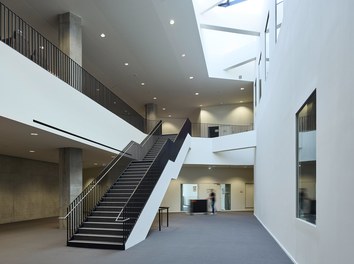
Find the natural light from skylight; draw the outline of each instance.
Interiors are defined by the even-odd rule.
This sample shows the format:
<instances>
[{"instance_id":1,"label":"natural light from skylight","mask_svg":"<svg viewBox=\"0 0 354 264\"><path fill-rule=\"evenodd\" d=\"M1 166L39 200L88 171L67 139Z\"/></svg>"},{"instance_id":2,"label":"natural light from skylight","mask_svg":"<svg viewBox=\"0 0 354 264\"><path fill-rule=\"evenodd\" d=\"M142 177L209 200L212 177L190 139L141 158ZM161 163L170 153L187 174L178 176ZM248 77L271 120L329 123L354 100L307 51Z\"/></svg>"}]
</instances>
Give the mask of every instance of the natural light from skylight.
<instances>
[{"instance_id":1,"label":"natural light from skylight","mask_svg":"<svg viewBox=\"0 0 354 264\"><path fill-rule=\"evenodd\" d=\"M212 0L193 0L194 7L202 43L205 58L210 77L232 79L240 79L240 75L244 80L253 81L255 74L255 59L257 56L259 41L259 34L262 30L263 24L264 4L264 0L253 0L237 1L232 5L225 7L218 6L218 4L226 3L228 1Z\"/></svg>"}]
</instances>

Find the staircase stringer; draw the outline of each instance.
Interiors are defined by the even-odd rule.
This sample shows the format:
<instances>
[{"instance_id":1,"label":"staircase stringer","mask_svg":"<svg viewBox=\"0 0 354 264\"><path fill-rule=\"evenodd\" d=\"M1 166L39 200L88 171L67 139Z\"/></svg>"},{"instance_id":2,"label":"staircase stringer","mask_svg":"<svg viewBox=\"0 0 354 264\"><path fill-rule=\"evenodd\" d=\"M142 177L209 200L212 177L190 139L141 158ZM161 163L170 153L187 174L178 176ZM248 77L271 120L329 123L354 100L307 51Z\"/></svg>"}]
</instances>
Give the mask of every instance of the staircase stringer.
<instances>
[{"instance_id":1,"label":"staircase stringer","mask_svg":"<svg viewBox=\"0 0 354 264\"><path fill-rule=\"evenodd\" d=\"M185 159L191 146L191 139L190 135L187 135L175 161L168 161L164 169L149 198L138 219L125 244L125 250L137 244L145 239L150 229L155 217L159 207L169 186L171 180L177 178L183 165Z\"/></svg>"}]
</instances>

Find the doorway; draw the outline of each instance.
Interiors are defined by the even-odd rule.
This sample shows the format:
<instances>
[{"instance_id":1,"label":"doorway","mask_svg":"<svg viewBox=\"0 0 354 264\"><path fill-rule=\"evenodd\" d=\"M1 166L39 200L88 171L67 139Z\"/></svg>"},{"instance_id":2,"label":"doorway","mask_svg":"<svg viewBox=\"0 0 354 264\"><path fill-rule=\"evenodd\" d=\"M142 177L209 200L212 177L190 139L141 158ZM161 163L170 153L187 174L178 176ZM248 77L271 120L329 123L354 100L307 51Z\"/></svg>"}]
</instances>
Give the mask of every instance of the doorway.
<instances>
[{"instance_id":1,"label":"doorway","mask_svg":"<svg viewBox=\"0 0 354 264\"><path fill-rule=\"evenodd\" d=\"M250 209L250 208L254 208L254 183L246 183L245 186L245 208Z\"/></svg>"},{"instance_id":2,"label":"doorway","mask_svg":"<svg viewBox=\"0 0 354 264\"><path fill-rule=\"evenodd\" d=\"M219 137L219 126L211 126L209 127L208 128L208 137L211 138L215 137Z\"/></svg>"},{"instance_id":3,"label":"doorway","mask_svg":"<svg viewBox=\"0 0 354 264\"><path fill-rule=\"evenodd\" d=\"M198 184L181 184L181 211L189 212L189 206L190 200L197 199L208 199L211 191L213 190L216 196L216 200L215 207L217 211L231 210L231 184L207 183L202 183Z\"/></svg>"}]
</instances>

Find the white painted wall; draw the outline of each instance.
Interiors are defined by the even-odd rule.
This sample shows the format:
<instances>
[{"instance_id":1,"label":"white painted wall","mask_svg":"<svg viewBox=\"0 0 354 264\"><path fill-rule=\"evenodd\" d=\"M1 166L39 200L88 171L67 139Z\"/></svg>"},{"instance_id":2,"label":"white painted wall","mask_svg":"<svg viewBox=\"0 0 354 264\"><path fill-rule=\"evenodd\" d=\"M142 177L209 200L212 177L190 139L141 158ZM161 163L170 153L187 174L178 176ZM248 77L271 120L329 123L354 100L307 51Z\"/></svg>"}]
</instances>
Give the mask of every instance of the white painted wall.
<instances>
[{"instance_id":1,"label":"white painted wall","mask_svg":"<svg viewBox=\"0 0 354 264\"><path fill-rule=\"evenodd\" d=\"M0 65L0 77L1 81L0 90L0 115L19 122L46 130L59 135L103 149L103 147L34 123L33 119L98 142L118 149L122 149L132 140L140 143L146 135L95 102L20 54L0 41L0 52L1 56Z\"/></svg>"},{"instance_id":2,"label":"white painted wall","mask_svg":"<svg viewBox=\"0 0 354 264\"><path fill-rule=\"evenodd\" d=\"M354 199L350 196L353 192L354 180L353 174L354 168L353 158L354 150L353 132L354 128L354 118L352 106L354 95L354 77L353 70L354 54L353 50L354 44L353 16L354 4L353 0L333 1L312 0L314 1L284 1L284 18L278 41L275 47L274 26L271 26L271 55L269 74L264 87L262 98L257 109L257 145L255 175L255 214L280 244L298 264L318 264L349 263L353 262L354 212ZM317 144L316 148L317 164L317 224L314 226L296 218L296 113L314 90L317 89ZM270 8L271 16L274 17L274 6ZM275 20L271 17L271 25Z\"/></svg>"},{"instance_id":3,"label":"white painted wall","mask_svg":"<svg viewBox=\"0 0 354 264\"><path fill-rule=\"evenodd\" d=\"M222 151L227 151L239 149L251 148L255 148L256 146L256 133L253 129L253 131L246 132L235 134L214 138L211 139L212 143L212 150L214 153Z\"/></svg>"},{"instance_id":4,"label":"white painted wall","mask_svg":"<svg viewBox=\"0 0 354 264\"><path fill-rule=\"evenodd\" d=\"M162 134L178 134L186 120L186 119L165 118L164 118L161 118L162 122L163 120L162 127Z\"/></svg>"},{"instance_id":5,"label":"white painted wall","mask_svg":"<svg viewBox=\"0 0 354 264\"><path fill-rule=\"evenodd\" d=\"M229 124L240 125L246 125L253 124L253 103L243 103L245 104L221 105L206 107L202 107L200 114L200 122L203 123L220 124L224 124L231 125Z\"/></svg>"},{"instance_id":6,"label":"white painted wall","mask_svg":"<svg viewBox=\"0 0 354 264\"><path fill-rule=\"evenodd\" d=\"M238 211L249 210L245 208L245 184L253 182L253 168L231 168L213 167L210 171L207 166L188 166L184 165L177 179L172 181L171 182L161 204L164 206L169 206L171 212L180 212L181 204L181 184L212 184L216 183L225 184L231 184L231 210ZM202 197L207 199L207 194L206 197Z\"/></svg>"},{"instance_id":7,"label":"white painted wall","mask_svg":"<svg viewBox=\"0 0 354 264\"><path fill-rule=\"evenodd\" d=\"M200 164L209 165L242 165L254 165L255 148L252 147L248 148L236 149L236 145L230 144L230 149L223 148L221 152L214 152L213 146L213 142L216 138L199 138L193 137L191 141L191 149L186 158L183 164L196 165L202 165ZM225 145L221 144L216 144L216 149L219 145L220 147L219 151ZM234 134L232 138L236 138L239 134ZM237 145L239 146L244 147L244 145Z\"/></svg>"}]
</instances>

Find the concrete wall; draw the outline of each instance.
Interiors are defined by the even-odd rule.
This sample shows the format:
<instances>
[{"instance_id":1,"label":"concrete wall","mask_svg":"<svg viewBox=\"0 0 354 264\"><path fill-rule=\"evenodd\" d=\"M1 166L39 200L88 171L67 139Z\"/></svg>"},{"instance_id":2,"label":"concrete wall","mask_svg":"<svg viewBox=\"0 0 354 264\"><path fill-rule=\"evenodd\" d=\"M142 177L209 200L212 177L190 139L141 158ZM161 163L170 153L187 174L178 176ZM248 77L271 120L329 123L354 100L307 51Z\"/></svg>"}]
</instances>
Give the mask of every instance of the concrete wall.
<instances>
[{"instance_id":1,"label":"concrete wall","mask_svg":"<svg viewBox=\"0 0 354 264\"><path fill-rule=\"evenodd\" d=\"M164 206L169 206L171 212L180 212L181 204L181 184L211 184L215 183L226 184L231 184L231 210L236 211L250 210L245 207L245 183L253 183L253 168L232 168L212 167L210 171L208 166L186 166L184 165L177 179L171 181L168 189L161 204Z\"/></svg>"},{"instance_id":2,"label":"concrete wall","mask_svg":"<svg viewBox=\"0 0 354 264\"><path fill-rule=\"evenodd\" d=\"M351 263L353 258L354 216L354 200L351 196L353 192L354 180L353 174L354 168L353 158L354 150L353 132L354 128L354 118L352 106L354 96L353 53L354 41L353 18L354 0L345 0L339 2L315 0L311 1L284 1L284 18L277 45L274 41L274 27L271 27L271 53L268 79L266 80L260 103L257 109L257 144L255 174L255 214L286 251L297 263L312 264ZM317 223L313 225L296 218L296 113L315 88L317 92L317 133L316 137L317 177L316 193L317 197ZM274 7L270 6L271 18L271 25L274 25ZM274 5L274 0L268 2Z\"/></svg>"},{"instance_id":3,"label":"concrete wall","mask_svg":"<svg viewBox=\"0 0 354 264\"><path fill-rule=\"evenodd\" d=\"M58 216L59 194L58 164L43 162L0 155L0 199L1 203L0 210L0 224L48 217Z\"/></svg>"}]
</instances>

